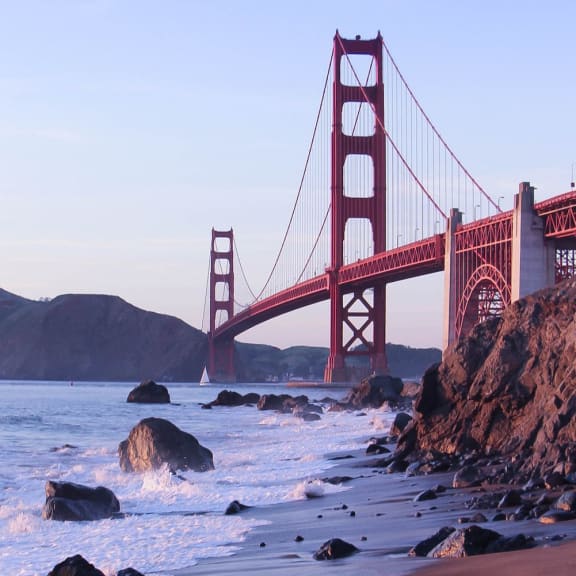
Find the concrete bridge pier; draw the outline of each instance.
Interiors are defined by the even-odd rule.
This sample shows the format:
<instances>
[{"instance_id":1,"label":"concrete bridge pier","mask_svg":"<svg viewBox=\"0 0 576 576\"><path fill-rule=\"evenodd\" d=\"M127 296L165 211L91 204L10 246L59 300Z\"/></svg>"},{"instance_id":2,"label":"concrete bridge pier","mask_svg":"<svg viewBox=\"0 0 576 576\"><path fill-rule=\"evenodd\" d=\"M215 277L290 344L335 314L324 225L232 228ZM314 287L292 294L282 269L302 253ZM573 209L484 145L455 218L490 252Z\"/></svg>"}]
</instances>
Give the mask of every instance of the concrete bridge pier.
<instances>
[{"instance_id":1,"label":"concrete bridge pier","mask_svg":"<svg viewBox=\"0 0 576 576\"><path fill-rule=\"evenodd\" d=\"M456 261L456 250L455 233L457 228L462 222L462 213L457 209L452 208L446 230L445 245L444 286L444 297L443 350L446 350L450 344L456 340L456 319L458 303L458 296L456 293L456 276L457 272Z\"/></svg>"},{"instance_id":2,"label":"concrete bridge pier","mask_svg":"<svg viewBox=\"0 0 576 576\"><path fill-rule=\"evenodd\" d=\"M544 233L544 220L534 211L534 187L528 182L522 182L519 186L519 194L515 194L512 225L511 289L511 298L512 302L543 288L551 286L555 283L555 241L546 239Z\"/></svg>"}]
</instances>

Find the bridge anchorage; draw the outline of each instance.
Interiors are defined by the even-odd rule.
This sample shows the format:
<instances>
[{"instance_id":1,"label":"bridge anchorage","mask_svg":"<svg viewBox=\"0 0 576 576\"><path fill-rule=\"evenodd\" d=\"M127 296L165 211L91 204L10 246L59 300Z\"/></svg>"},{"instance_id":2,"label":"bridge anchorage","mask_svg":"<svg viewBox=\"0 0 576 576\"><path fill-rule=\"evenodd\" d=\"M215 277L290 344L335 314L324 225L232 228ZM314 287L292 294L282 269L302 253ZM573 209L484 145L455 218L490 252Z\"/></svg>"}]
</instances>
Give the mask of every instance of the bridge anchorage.
<instances>
[{"instance_id":1,"label":"bridge anchorage","mask_svg":"<svg viewBox=\"0 0 576 576\"><path fill-rule=\"evenodd\" d=\"M534 189L529 182L521 182L512 209L506 212L474 181L432 124L402 76L381 37L368 40L341 38L337 31L322 101L294 209L279 253L264 289L243 309L235 311L234 253L236 247L232 231L212 231L210 282L210 316L208 373L212 382L235 382L234 337L255 325L282 314L324 300L330 300L330 350L324 374L325 382L352 383L371 373L386 373L386 288L389 283L444 271L443 345L445 349L477 323L498 314L513 301L539 289L575 275L576 233L576 191L569 192L535 204ZM318 144L324 110L329 109L330 149ZM325 167L326 177L317 178L318 166ZM331 94L325 89L331 76Z\"/></svg>"}]
</instances>

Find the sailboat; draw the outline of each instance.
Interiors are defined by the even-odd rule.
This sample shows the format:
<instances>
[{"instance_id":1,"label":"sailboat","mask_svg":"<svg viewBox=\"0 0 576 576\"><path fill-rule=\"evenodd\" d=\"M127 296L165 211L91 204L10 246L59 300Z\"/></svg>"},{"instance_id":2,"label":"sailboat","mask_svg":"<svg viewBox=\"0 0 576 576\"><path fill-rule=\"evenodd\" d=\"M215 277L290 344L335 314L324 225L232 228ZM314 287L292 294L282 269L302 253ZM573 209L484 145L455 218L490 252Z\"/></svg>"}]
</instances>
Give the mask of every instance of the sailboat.
<instances>
[{"instance_id":1,"label":"sailboat","mask_svg":"<svg viewBox=\"0 0 576 576\"><path fill-rule=\"evenodd\" d=\"M199 383L202 387L203 386L210 384L210 380L208 375L206 367L205 366Z\"/></svg>"}]
</instances>

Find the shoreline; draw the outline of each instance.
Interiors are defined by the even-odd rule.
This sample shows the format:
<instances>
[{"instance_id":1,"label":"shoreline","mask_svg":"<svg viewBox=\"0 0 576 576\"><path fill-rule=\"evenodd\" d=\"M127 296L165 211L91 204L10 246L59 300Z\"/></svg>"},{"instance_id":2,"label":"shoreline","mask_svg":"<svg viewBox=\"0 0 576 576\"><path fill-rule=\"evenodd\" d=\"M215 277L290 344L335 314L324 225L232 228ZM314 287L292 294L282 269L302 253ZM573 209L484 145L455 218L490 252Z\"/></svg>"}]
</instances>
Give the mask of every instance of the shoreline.
<instances>
[{"instance_id":1,"label":"shoreline","mask_svg":"<svg viewBox=\"0 0 576 576\"><path fill-rule=\"evenodd\" d=\"M250 531L243 542L237 544L238 550L230 556L200 559L196 565L173 572L175 576L270 573L276 576L299 576L337 570L339 576L376 575L402 576L412 574L419 576L440 576L444 574L461 574L463 569L470 576L492 570L497 574L513 574L511 565L525 576L543 574L538 567L549 566L553 557L555 576L574 574L576 562L576 520L546 526L536 520L485 522L480 525L508 536L521 533L535 538L538 546L534 549L447 560L408 557L408 550L444 526L465 527L458 523L458 518L472 515L464 503L483 489L451 489L453 472L407 477L401 473L388 474L382 469L369 466L380 457L366 456L363 451L347 452L327 457L335 460L335 466L326 470L321 478L352 477L345 485L350 489L314 498L251 508L240 513L246 518L271 521ZM356 546L360 551L346 559L318 561L312 555L330 538L340 538ZM448 489L435 500L413 502L416 495L439 484ZM560 541L552 541L552 537L562 537Z\"/></svg>"}]
</instances>

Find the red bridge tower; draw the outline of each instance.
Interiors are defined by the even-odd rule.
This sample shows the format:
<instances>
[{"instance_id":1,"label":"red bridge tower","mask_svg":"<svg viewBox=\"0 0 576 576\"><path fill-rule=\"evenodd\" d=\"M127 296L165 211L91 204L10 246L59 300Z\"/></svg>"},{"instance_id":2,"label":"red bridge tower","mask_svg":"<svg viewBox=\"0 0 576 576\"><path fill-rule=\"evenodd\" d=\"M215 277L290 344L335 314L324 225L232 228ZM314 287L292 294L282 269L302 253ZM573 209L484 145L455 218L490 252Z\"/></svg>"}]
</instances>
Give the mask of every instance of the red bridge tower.
<instances>
[{"instance_id":1,"label":"red bridge tower","mask_svg":"<svg viewBox=\"0 0 576 576\"><path fill-rule=\"evenodd\" d=\"M331 318L330 353L324 376L325 382L349 382L365 376L367 372L384 373L388 371L385 350L385 329L386 283L380 282L370 289L358 288L346 294L337 280L339 270L344 263L345 228L349 219L367 219L371 225L373 242L373 254L386 251L386 146L384 128L384 93L382 59L382 39L380 34L373 40L342 39L337 31L334 42L333 123L332 133L331 222L330 310ZM345 173L346 161L349 155L362 155L370 157L373 170L373 190L371 196L362 196L345 188ZM355 135L343 132L343 110L346 103L364 103L368 100L374 115L374 129L372 135ZM364 55L373 58L374 83L366 86L350 86L342 83L341 72L342 60L350 55ZM353 356L369 356L370 369L352 366L350 361Z\"/></svg>"},{"instance_id":2,"label":"red bridge tower","mask_svg":"<svg viewBox=\"0 0 576 576\"><path fill-rule=\"evenodd\" d=\"M207 369L210 380L225 383L235 382L236 378L234 360L234 340L232 336L228 337L224 336L217 338L213 337L217 326L217 317L220 311L226 314L225 320L229 320L234 314L234 279L233 256L233 230L225 231L217 231L212 229L211 255L210 262L210 330L208 335L209 345L208 365Z\"/></svg>"}]
</instances>

